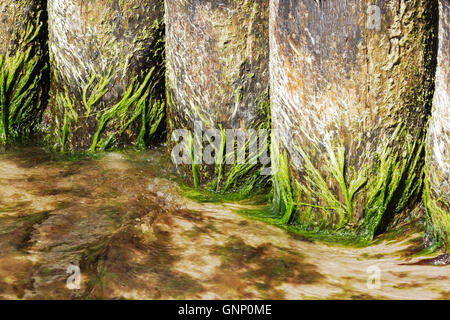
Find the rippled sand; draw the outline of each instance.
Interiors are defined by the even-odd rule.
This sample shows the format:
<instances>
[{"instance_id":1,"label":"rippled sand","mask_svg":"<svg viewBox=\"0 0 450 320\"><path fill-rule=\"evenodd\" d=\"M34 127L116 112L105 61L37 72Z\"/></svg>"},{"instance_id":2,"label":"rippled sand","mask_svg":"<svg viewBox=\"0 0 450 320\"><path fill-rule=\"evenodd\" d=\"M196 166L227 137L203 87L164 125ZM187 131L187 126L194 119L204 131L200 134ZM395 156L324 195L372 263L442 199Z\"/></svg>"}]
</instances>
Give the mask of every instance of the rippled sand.
<instances>
[{"instance_id":1,"label":"rippled sand","mask_svg":"<svg viewBox=\"0 0 450 320\"><path fill-rule=\"evenodd\" d=\"M0 298L7 299L181 299L450 299L450 267L446 266L416 265L424 257L414 257L407 254L418 235L382 242L366 248L359 249L313 242L262 222L251 220L236 212L243 207L237 204L200 204L182 197L179 187L172 179L173 174L163 153L157 150L140 153L109 153L95 159L83 159L76 161L65 161L36 148L11 151L0 155ZM65 284L69 276L66 269L71 265L79 266L81 271L81 289L69 290ZM380 288L368 289L368 268L376 266L380 271Z\"/></svg>"}]
</instances>

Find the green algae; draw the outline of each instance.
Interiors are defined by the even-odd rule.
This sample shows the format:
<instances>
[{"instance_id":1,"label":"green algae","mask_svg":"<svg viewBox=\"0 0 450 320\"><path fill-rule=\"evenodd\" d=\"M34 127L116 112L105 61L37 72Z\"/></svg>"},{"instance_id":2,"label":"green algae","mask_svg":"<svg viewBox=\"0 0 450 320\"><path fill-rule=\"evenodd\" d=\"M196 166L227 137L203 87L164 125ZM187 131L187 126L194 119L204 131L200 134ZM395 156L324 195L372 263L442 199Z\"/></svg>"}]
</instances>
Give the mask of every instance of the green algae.
<instances>
[{"instance_id":1,"label":"green algae","mask_svg":"<svg viewBox=\"0 0 450 320\"><path fill-rule=\"evenodd\" d=\"M167 34L168 70L166 84L167 93L169 140L173 131L180 129L192 130L195 122L201 122L203 126L209 129L220 130L223 140L213 147L216 155L214 164L194 163L194 155L190 164L185 162L177 168L195 188L201 189L217 198L223 195L227 197L232 193L242 193L236 198L245 198L244 194L252 194L258 183L266 184L269 179L259 179L259 166L252 163L254 156L248 156L248 144L243 148L247 149L245 163L229 163L234 154L225 146L232 141L226 141L225 134L227 130L239 129L258 130L269 126L266 113L269 105L268 88L268 46L268 1L245 1L229 2L227 8L215 3L206 4L201 1L193 1L190 5L180 0L167 4ZM193 31L188 33L180 31L185 28L182 16L188 14L193 19L185 26ZM199 39L208 39L208 47L203 47ZM192 144L202 145L208 141L196 141L197 136ZM199 55L202 59L191 59L191 55Z\"/></svg>"},{"instance_id":2,"label":"green algae","mask_svg":"<svg viewBox=\"0 0 450 320\"><path fill-rule=\"evenodd\" d=\"M66 24L68 12L82 5L82 1L72 0L59 7L58 3L53 1L49 2L49 12L50 56L52 71L52 81L49 106L45 116L46 140L52 149L65 152L82 151L96 152L102 150L110 150L131 145L142 149L159 139L162 132L165 105L164 100L164 2L160 0L137 1L133 0L108 5L101 1L94 1L86 12L75 10L76 23Z\"/></svg>"},{"instance_id":3,"label":"green algae","mask_svg":"<svg viewBox=\"0 0 450 320\"><path fill-rule=\"evenodd\" d=\"M432 190L429 182L426 179L423 195L424 202L427 213L427 234L431 237L431 242L427 251L430 252L434 252L440 249L447 252L450 250L449 246L450 240L450 216L448 212L444 209L444 205L439 201L442 199L434 199L432 196Z\"/></svg>"},{"instance_id":4,"label":"green algae","mask_svg":"<svg viewBox=\"0 0 450 320\"><path fill-rule=\"evenodd\" d=\"M273 197L272 206L260 212L253 212L256 218L260 219L306 236L322 239L326 241L337 242L369 244L372 240L386 215L394 216L406 209L411 200L415 199L421 190L423 178L422 163L423 165L424 138L420 136L414 139L408 138L405 133L405 126L400 123L391 137L379 145L374 155L376 161L364 165L361 169L349 168L346 162L345 149L342 145L327 148L329 171L339 187L342 198L338 198L334 190L330 189L327 182L305 152L299 147L298 151L302 154L304 170L302 182L290 176L288 165L288 157L284 151L279 151L276 139L272 141L272 157L277 157L279 165L277 173L273 177ZM355 217L354 209L358 204L360 194L365 195L364 212L363 217ZM392 148L399 139L403 139L408 151L400 155ZM247 214L252 215L251 211Z\"/></svg>"},{"instance_id":5,"label":"green algae","mask_svg":"<svg viewBox=\"0 0 450 320\"><path fill-rule=\"evenodd\" d=\"M151 95L154 89L150 82L154 75L155 68L154 66L140 84L135 77L132 83L124 92L120 101L111 107L104 106L102 99L108 91L108 86L112 78L111 70L105 77L92 76L90 81L83 89L83 114L80 115L75 106L75 97L71 97L67 88L62 93L58 93L56 100L59 111L63 118L62 124L56 115L54 130L49 130L47 138L51 141L52 137L56 137L56 142L52 148L63 152L73 151L68 145L71 135L76 134L77 129L88 119L94 118L97 123L96 130L91 139L89 151L93 152L111 149L118 146L118 138L133 126L140 126L139 132L136 143L137 148L146 148L160 126L164 116L165 103ZM93 109L100 110L92 114Z\"/></svg>"},{"instance_id":6,"label":"green algae","mask_svg":"<svg viewBox=\"0 0 450 320\"><path fill-rule=\"evenodd\" d=\"M166 210L158 207L167 202L165 197L158 199L151 195L150 205L139 196L126 199L116 208L123 208L122 214L117 214L108 209L114 196L102 197L103 193L93 192L98 187L119 190L127 190L127 194L149 196L148 188L141 178L153 180L152 175L145 173L139 176L135 170L116 171L106 175L94 162L86 162L76 170L90 191L89 201L95 201L95 208L88 206L67 217L64 224L52 223L42 224L33 218L33 234L37 231L42 233L45 246L37 246L38 242L28 242L27 256L5 255L2 272L3 278L14 282L14 288L8 296L20 295L21 286L15 279L25 279L25 299L36 298L35 293L42 299L56 298L117 299L169 299L182 297L198 299L213 295L218 298L262 298L273 299L279 297L293 299L304 298L308 295L324 297L341 290L348 290L348 295L342 294L341 298L359 297L365 293L365 268L372 263L388 263L396 268L383 271L383 280L393 284L388 289L398 284L418 281L424 285L422 292L405 293L405 298L423 295L433 298L431 291L440 287L448 279L444 277L430 281L428 277L442 276L443 268L436 267L433 275L418 280L413 277L423 271L420 266L402 266L409 261L395 253L399 246L387 243L373 249L386 254L382 262L374 254L361 261L361 252L318 243L308 242L282 234L272 227L237 217L223 217L223 207L206 205L202 208L197 205ZM25 185L26 190L39 181L43 181L44 188L54 189L45 183L45 177L53 177L54 184L63 188L67 180L65 165L55 164L49 167L45 161L33 165L33 172L24 172L19 180L14 171L5 176L15 186L24 187L24 181L32 177L34 182ZM68 276L65 269L66 257L73 254L80 266L83 278L82 289L77 296L63 287ZM159 170L159 165L138 153L134 153L125 161L134 167L136 161L140 162L139 171L148 166L155 166ZM81 242L82 246L71 246L63 255L59 255L58 246L51 245L61 241L67 244ZM77 206L87 199L74 193L70 200L70 207ZM406 267L411 272L410 276L391 278L387 273L404 271ZM31 264L24 270L18 268L20 263L39 256L37 264ZM105 228L104 237L92 239L92 230ZM38 152L31 150L21 156L27 163ZM17 235L7 232L2 238L6 244ZM18 159L5 154L1 157L20 164ZM151 228L143 234L140 227L141 222ZM391 291L387 296L399 298L398 291ZM65 228L75 225L77 232L67 232ZM108 221L114 222L110 231L110 224L104 225L102 215ZM175 183L169 194L178 195ZM191 266L190 271L188 275L183 272L185 266ZM137 212L141 214L126 216L128 211ZM65 281L55 281L55 276L60 276ZM65 213L55 212L52 219ZM108 239L116 230L120 233ZM197 227L203 232L196 236ZM334 259L330 270L329 259ZM87 220L83 213L92 216ZM162 219L153 221L155 215ZM47 247L52 255L47 257ZM52 233L45 232L51 226ZM51 201L60 201L52 196ZM355 284L363 289L354 289ZM1 220L5 226L8 220ZM2 297L7 297L4 290Z\"/></svg>"},{"instance_id":7,"label":"green algae","mask_svg":"<svg viewBox=\"0 0 450 320\"><path fill-rule=\"evenodd\" d=\"M41 82L44 76L44 72L47 67L42 61L42 56L41 52L34 49L32 44L39 37L43 24L40 20L41 13L39 13L37 19L39 23L28 23L19 40L19 46L13 54L7 53L6 56L0 56L0 110L1 114L0 125L0 144L8 144L29 138L35 132L39 125L40 117L42 111L40 98L41 96Z\"/></svg>"},{"instance_id":8,"label":"green algae","mask_svg":"<svg viewBox=\"0 0 450 320\"><path fill-rule=\"evenodd\" d=\"M255 120L250 126L254 128L255 137L246 136L245 143L240 150L233 141L233 150L228 150L227 145L227 130L223 129L222 125L219 125L220 137L220 142L217 147L209 137L205 140L214 151L214 164L210 165L205 165L200 163L202 159L196 159L196 146L202 146L201 138L189 133L188 142L183 146L189 150L190 160L189 164L193 186L183 183L183 194L189 198L203 202L217 202L242 201L264 192L270 187L270 176L262 173L270 168L270 164L259 164L258 160L270 150L270 143L266 141L270 136L270 123L271 123L268 99L259 105L260 109L264 110L266 121ZM265 140L266 142L263 147L256 151L252 150L251 141L253 137L257 141ZM245 154L243 161L238 161L235 156L241 152Z\"/></svg>"},{"instance_id":9,"label":"green algae","mask_svg":"<svg viewBox=\"0 0 450 320\"><path fill-rule=\"evenodd\" d=\"M277 224L295 227L309 233L352 238L367 244L378 235L385 232L393 219L411 208L419 200L423 187L424 137L431 104L435 64L436 34L436 2L418 1L402 5L402 13L392 8L386 8L382 22L383 31L395 33L399 38L383 37L360 24L365 13L358 14L358 5L346 4L321 12L322 8L304 3L305 10L293 10L292 6L280 3L274 10L273 17L278 23L273 24L273 57L271 66L277 75L272 81L274 109L281 114L274 126L281 129L283 137L279 140L281 147L272 153L280 156L280 168L273 180L274 190L273 213L270 217ZM338 17L347 12L346 20L354 20L355 38L341 38L338 30L345 30L345 23ZM303 25L313 26L312 38L320 37L321 41L310 41L303 33ZM322 17L316 20L313 12L329 17L329 24L321 25ZM294 145L282 145L291 139L289 130L295 130ZM348 54L344 57L338 53L343 50Z\"/></svg>"},{"instance_id":10,"label":"green algae","mask_svg":"<svg viewBox=\"0 0 450 320\"><path fill-rule=\"evenodd\" d=\"M375 166L368 162L358 173L352 168L353 175L348 179L345 151L343 146L326 149L329 154L328 165L333 176L340 186L344 201L340 201L334 194L306 154L302 151L307 185L291 178L288 165L288 157L284 151L279 151L276 139L272 139L271 151L272 163L276 156L278 169L272 179L271 204L252 210L239 210L238 212L246 216L275 225L295 234L316 240L360 247L370 245L387 214L392 217L408 209L408 205L417 197L422 189L423 173L422 167L424 147L424 140L421 136L416 139L406 137L404 124L399 124L390 138L377 148ZM243 202L252 203L252 198L264 192L269 193L267 185L263 188L243 189L229 193L216 192L217 184L211 184L209 189L184 186L183 192L186 197L202 202ZM364 217L355 217L354 209L358 202L358 193L365 193ZM300 193L308 195L309 199L314 199L313 195L325 200L325 205L316 205L312 202L301 201ZM393 151L393 146L398 139L403 139L408 151L401 154ZM196 175L198 169L193 165Z\"/></svg>"}]
</instances>

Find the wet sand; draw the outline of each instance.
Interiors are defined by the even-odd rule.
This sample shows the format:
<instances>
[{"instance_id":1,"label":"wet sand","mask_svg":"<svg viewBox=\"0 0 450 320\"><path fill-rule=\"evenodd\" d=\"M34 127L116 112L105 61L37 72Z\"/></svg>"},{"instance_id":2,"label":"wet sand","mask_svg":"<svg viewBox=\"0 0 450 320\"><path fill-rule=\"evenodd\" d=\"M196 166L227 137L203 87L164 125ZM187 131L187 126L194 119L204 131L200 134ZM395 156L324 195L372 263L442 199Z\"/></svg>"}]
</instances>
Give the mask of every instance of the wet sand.
<instances>
[{"instance_id":1,"label":"wet sand","mask_svg":"<svg viewBox=\"0 0 450 320\"><path fill-rule=\"evenodd\" d=\"M316 242L289 233L272 225L250 219L237 212L245 206L237 204L203 204L185 198L172 178L173 172L161 151L109 153L93 159L87 158L76 161L65 161L36 148L9 151L0 155L0 298L5 299L450 299L450 266L414 265L424 258L406 254L420 234L415 234L395 240L383 241L366 248L353 248ZM66 269L71 265L79 266L81 273L81 289L69 290L65 284L69 276ZM380 271L380 288L368 289L369 267Z\"/></svg>"}]
</instances>

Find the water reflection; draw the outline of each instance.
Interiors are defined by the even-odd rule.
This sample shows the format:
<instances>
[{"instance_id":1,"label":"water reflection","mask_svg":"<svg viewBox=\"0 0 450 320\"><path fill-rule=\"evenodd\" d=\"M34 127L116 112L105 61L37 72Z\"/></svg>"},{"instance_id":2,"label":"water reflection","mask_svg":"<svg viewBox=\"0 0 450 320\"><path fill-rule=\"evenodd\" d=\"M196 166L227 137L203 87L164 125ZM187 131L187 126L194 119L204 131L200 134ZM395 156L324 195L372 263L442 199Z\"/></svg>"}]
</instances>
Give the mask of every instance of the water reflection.
<instances>
[{"instance_id":1,"label":"water reflection","mask_svg":"<svg viewBox=\"0 0 450 320\"><path fill-rule=\"evenodd\" d=\"M12 149L0 155L0 297L30 299L121 299L261 299L342 298L347 299L398 298L449 298L449 267L407 264L421 260L403 255L414 236L379 243L368 248L354 249L318 243L294 236L273 226L249 219L235 212L244 205L226 204L198 203L183 197L165 153L161 148L143 152L126 151L118 153L106 153L92 158L85 156L70 157L51 154L39 148ZM67 268L71 265L80 266L80 290L68 290L66 283L69 276ZM368 289L368 268L375 265L380 268L381 289Z\"/></svg>"}]
</instances>

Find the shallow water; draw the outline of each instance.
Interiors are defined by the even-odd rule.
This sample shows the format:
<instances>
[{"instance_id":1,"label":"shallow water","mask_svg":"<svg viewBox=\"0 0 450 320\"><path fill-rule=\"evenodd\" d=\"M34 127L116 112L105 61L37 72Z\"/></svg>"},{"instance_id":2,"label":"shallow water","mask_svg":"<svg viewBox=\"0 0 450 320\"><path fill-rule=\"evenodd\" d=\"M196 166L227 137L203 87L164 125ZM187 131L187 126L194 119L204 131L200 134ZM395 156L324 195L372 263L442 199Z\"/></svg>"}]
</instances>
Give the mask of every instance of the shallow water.
<instances>
[{"instance_id":1,"label":"shallow water","mask_svg":"<svg viewBox=\"0 0 450 320\"><path fill-rule=\"evenodd\" d=\"M237 204L201 204L183 197L170 166L163 151L109 153L93 158L66 159L48 153L38 148L27 148L8 151L0 155L0 298L43 299L259 299L450 299L450 267L413 264L424 258L404 254L409 252L419 234L410 234L397 240L381 241L376 245L359 249L314 242L265 223L251 220L237 212L245 206ZM70 276L67 272L69 265L79 266L81 273L81 288L76 290L69 290L65 283ZM370 274L367 269L376 266L380 272L380 287L369 289L367 284Z\"/></svg>"}]
</instances>

